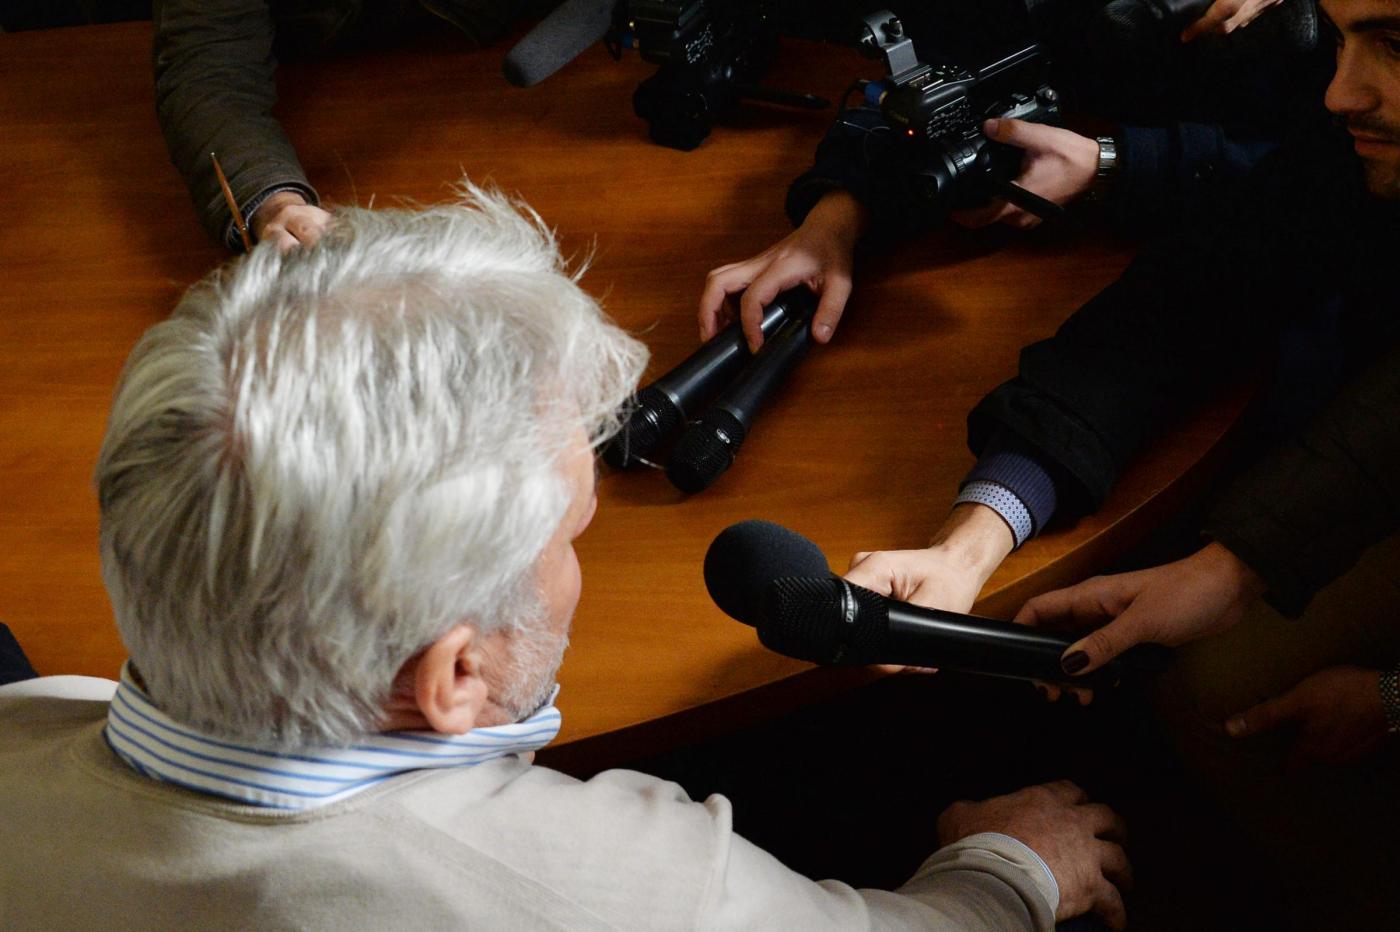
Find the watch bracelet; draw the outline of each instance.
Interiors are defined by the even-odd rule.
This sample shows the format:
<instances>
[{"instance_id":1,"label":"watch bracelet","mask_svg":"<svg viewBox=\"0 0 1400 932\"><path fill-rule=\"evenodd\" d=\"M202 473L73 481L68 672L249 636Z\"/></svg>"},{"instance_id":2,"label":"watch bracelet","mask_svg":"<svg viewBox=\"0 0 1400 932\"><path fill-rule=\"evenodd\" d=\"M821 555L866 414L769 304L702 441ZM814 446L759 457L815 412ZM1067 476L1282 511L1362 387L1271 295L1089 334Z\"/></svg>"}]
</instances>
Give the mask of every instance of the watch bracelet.
<instances>
[{"instance_id":1,"label":"watch bracelet","mask_svg":"<svg viewBox=\"0 0 1400 932\"><path fill-rule=\"evenodd\" d=\"M1400 668L1382 672L1379 679L1379 691L1388 734L1400 734Z\"/></svg>"}]
</instances>

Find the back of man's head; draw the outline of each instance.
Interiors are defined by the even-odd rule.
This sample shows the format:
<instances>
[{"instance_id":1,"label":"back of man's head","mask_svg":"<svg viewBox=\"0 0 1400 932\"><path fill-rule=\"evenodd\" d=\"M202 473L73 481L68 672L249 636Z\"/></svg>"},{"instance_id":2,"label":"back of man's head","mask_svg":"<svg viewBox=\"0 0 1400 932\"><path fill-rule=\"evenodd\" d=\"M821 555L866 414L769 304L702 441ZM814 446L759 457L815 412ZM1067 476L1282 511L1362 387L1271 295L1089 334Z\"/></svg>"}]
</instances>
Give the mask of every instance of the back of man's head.
<instances>
[{"instance_id":1,"label":"back of man's head","mask_svg":"<svg viewBox=\"0 0 1400 932\"><path fill-rule=\"evenodd\" d=\"M407 660L463 619L485 632L515 623L534 593L532 567L569 505L557 461L581 428L596 441L605 437L644 365L645 349L610 323L565 270L550 232L498 195L468 189L467 203L419 212L346 210L316 248L280 255L268 247L189 290L170 319L152 328L135 347L120 381L97 469L103 572L124 642L152 697L172 717L210 733L272 748L349 742L377 728L395 674Z\"/></svg>"}]
</instances>

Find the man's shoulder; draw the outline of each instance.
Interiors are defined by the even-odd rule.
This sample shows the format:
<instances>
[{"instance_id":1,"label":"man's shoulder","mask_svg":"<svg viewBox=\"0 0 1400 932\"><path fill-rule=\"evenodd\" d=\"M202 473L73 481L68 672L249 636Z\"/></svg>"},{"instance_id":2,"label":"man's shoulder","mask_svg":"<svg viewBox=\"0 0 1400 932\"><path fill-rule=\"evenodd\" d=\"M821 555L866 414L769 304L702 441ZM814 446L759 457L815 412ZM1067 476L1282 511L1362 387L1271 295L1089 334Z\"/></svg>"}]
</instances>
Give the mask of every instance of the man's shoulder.
<instances>
[{"instance_id":1,"label":"man's shoulder","mask_svg":"<svg viewBox=\"0 0 1400 932\"><path fill-rule=\"evenodd\" d=\"M104 719L116 685L114 681L86 676L52 676L26 680L0 686L0 729L11 739L6 742L7 747L16 748L21 744L43 739Z\"/></svg>"}]
</instances>

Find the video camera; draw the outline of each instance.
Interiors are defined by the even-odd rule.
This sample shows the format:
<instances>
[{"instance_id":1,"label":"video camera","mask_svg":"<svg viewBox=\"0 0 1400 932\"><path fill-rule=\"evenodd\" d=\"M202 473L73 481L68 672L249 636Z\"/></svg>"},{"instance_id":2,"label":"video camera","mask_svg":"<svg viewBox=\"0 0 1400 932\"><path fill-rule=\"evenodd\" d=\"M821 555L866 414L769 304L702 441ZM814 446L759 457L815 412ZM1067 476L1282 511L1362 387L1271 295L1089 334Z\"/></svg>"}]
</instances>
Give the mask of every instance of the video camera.
<instances>
[{"instance_id":1,"label":"video camera","mask_svg":"<svg viewBox=\"0 0 1400 932\"><path fill-rule=\"evenodd\" d=\"M707 137L714 122L746 99L810 109L824 109L829 102L812 95L780 91L758 83L773 63L779 43L778 12L787 0L566 0L507 54L504 69L508 80L520 86L532 86L555 72L593 42L603 40L616 58L635 47L643 59L659 66L658 71L639 85L633 97L634 112L648 123L650 138L664 146L691 151Z\"/></svg>"},{"instance_id":2,"label":"video camera","mask_svg":"<svg viewBox=\"0 0 1400 932\"><path fill-rule=\"evenodd\" d=\"M648 123L650 139L662 145L686 151L696 148L708 135L714 120L748 98L802 108L823 109L828 101L808 94L798 94L765 87L758 83L773 63L779 43L774 0L630 0L626 27L631 31L620 36L619 47L636 46L644 60L660 65L658 72L638 85L633 98L634 112Z\"/></svg>"},{"instance_id":3,"label":"video camera","mask_svg":"<svg viewBox=\"0 0 1400 932\"><path fill-rule=\"evenodd\" d=\"M887 125L886 139L866 149L884 170L902 175L931 215L940 216L952 210L977 206L1000 196L1044 218L1063 214L1062 208L1012 183L1020 169L1023 153L1017 148L992 142L981 130L987 118L1014 118L1031 122L1056 124L1060 121L1059 94L1047 83L1048 59L1038 44L1030 43L975 72L953 61L922 62L900 20L887 9L867 16L860 44L865 55L885 58L890 74L884 80L855 82L869 108L878 109Z\"/></svg>"}]
</instances>

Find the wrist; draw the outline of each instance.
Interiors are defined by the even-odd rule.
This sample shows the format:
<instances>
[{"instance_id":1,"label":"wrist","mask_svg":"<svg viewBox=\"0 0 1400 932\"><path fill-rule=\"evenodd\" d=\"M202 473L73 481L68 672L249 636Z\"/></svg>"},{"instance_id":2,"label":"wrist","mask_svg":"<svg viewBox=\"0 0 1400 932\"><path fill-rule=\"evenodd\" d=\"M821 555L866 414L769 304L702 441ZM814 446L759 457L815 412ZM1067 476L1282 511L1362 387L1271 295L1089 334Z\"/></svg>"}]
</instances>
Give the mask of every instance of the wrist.
<instances>
[{"instance_id":1,"label":"wrist","mask_svg":"<svg viewBox=\"0 0 1400 932\"><path fill-rule=\"evenodd\" d=\"M928 549L939 553L945 562L975 576L979 590L1014 547L1015 542L1011 531L1005 521L994 509L979 503L961 503L954 506L947 519L930 541Z\"/></svg>"},{"instance_id":2,"label":"wrist","mask_svg":"<svg viewBox=\"0 0 1400 932\"><path fill-rule=\"evenodd\" d=\"M868 212L850 192L843 189L833 189L822 196L809 213L803 225L820 228L825 235L835 237L852 248L868 227Z\"/></svg>"},{"instance_id":3,"label":"wrist","mask_svg":"<svg viewBox=\"0 0 1400 932\"><path fill-rule=\"evenodd\" d=\"M1236 602L1242 603L1261 597L1268 587L1263 579L1235 554L1219 542L1212 542L1196 553L1196 557L1211 575L1221 581L1233 595Z\"/></svg>"}]
</instances>

